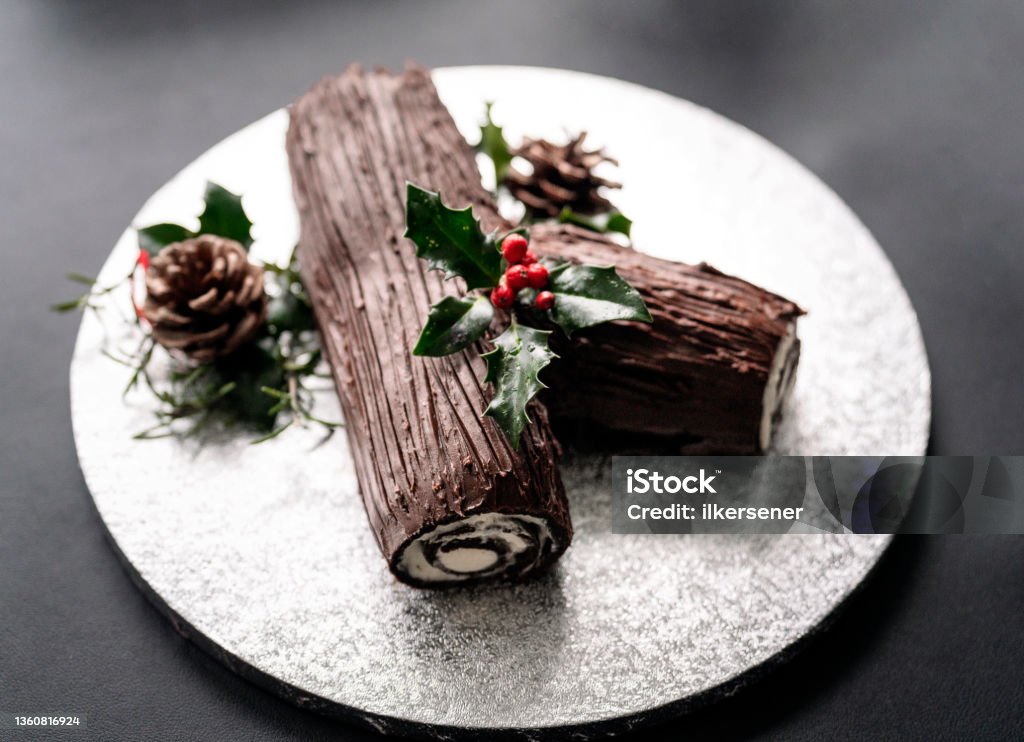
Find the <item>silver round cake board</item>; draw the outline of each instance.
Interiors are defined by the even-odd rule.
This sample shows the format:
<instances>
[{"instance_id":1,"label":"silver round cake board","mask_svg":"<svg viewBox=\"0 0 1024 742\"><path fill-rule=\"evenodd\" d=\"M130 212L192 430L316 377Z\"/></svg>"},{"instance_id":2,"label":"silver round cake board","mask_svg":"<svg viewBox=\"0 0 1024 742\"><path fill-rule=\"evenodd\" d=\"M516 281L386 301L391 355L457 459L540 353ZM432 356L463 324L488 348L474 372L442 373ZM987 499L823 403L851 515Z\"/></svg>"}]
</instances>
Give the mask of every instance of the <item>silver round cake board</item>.
<instances>
[{"instance_id":1,"label":"silver round cake board","mask_svg":"<svg viewBox=\"0 0 1024 742\"><path fill-rule=\"evenodd\" d=\"M391 577L366 522L344 433L323 443L320 429L294 429L260 446L241 433L201 444L171 439L136 441L131 435L151 425L154 400L144 392L121 397L130 372L103 355L102 348L133 341L116 315L127 307L127 297L114 293L104 322L89 314L83 320L71 368L73 426L80 464L100 517L131 575L177 628L236 671L292 701L387 732L448 735L471 730L601 734L677 713L731 691L765 665L786 656L856 589L886 550L890 537L808 534L773 536L625 536L610 533L609 461L572 454L562 467L577 535L553 571L528 583L434 592L411 589ZM513 143L525 134L555 138L580 130L619 159L617 205L633 219L636 248L670 259L707 262L785 295L810 311L798 326L803 348L796 385L774 442L774 452L796 454L923 455L930 422L930 375L916 315L893 269L868 231L834 193L799 164L758 135L702 107L627 82L566 71L515 67L466 67L435 70L436 85L462 131L473 140L487 100ZM191 163L147 201L132 226L168 221L195 225L206 179L240 193L254 223L255 257L284 261L299 234L283 141L288 113L281 109L232 135ZM127 275L137 250L133 229L126 230L102 270L101 283ZM334 391L327 389L317 402L320 415L339 416Z\"/></svg>"}]
</instances>

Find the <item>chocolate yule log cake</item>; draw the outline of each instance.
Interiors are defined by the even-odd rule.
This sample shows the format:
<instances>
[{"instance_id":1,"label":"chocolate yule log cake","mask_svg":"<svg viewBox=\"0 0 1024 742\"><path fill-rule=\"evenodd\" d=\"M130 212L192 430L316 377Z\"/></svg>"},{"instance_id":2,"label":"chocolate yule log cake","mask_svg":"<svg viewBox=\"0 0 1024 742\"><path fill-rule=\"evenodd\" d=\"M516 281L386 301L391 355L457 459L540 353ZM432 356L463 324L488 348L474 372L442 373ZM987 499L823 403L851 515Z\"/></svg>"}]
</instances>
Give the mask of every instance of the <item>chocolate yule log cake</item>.
<instances>
[{"instance_id":1,"label":"chocolate yule log cake","mask_svg":"<svg viewBox=\"0 0 1024 742\"><path fill-rule=\"evenodd\" d=\"M456 284L429 270L404 237L406 180L415 180L459 200L481 196L474 161L449 156L454 128L425 71L414 70L400 76L352 68L340 77L324 79L293 104L287 140L295 197L301 220L299 260L345 416L346 428L365 508L379 544L395 575L414 585L438 587L487 578L524 576L554 561L570 543L572 531L564 490L556 466L558 450L543 407L536 403L517 449L481 411L486 405L483 358L476 347L442 358L415 358L411 353L430 304L456 291Z\"/></svg>"},{"instance_id":2,"label":"chocolate yule log cake","mask_svg":"<svg viewBox=\"0 0 1024 742\"><path fill-rule=\"evenodd\" d=\"M416 247L404 237L407 181L437 192L452 207L470 206L486 231L510 229L481 183L474 151L457 130L424 68L410 67L400 75L353 66L337 77L325 78L292 105L287 147L301 228L298 258L342 405L365 508L385 558L398 578L415 585L439 587L492 578L519 578L551 563L566 549L573 533L556 464L559 449L548 422L548 408L534 400L529 407L529 422L517 447L482 413L493 393L485 379L482 353L492 347L487 339L446 357L417 357L411 353L432 302L466 293L461 280L446 280L417 257ZM799 353L794 324L802 311L790 301L704 265L691 266L653 258L615 243L601 235L568 225L540 224L530 226L530 245L539 256L610 266L644 298L654 322L616 322L580 331L552 346L561 357L544 370L551 414L583 427L638 435L669 442L681 452L753 453L767 448L773 424L792 381Z\"/></svg>"}]
</instances>

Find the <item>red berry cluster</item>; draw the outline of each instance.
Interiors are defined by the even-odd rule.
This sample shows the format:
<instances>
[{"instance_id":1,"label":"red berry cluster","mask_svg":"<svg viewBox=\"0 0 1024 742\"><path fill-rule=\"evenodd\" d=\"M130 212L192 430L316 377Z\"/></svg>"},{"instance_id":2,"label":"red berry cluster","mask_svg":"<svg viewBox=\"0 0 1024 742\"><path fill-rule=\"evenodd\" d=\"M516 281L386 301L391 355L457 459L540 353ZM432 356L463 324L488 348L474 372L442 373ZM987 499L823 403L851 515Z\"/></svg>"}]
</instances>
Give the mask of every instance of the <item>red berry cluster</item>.
<instances>
[{"instance_id":1,"label":"red berry cluster","mask_svg":"<svg viewBox=\"0 0 1024 742\"><path fill-rule=\"evenodd\" d=\"M494 306L501 309L511 309L518 291L528 287L539 290L544 288L548 282L548 270L544 265L538 262L535 256L528 248L528 240L516 232L505 237L501 244L502 253L509 266L499 283L491 292L491 301ZM550 309L554 302L554 293L542 289L536 296L533 304L540 310Z\"/></svg>"}]
</instances>

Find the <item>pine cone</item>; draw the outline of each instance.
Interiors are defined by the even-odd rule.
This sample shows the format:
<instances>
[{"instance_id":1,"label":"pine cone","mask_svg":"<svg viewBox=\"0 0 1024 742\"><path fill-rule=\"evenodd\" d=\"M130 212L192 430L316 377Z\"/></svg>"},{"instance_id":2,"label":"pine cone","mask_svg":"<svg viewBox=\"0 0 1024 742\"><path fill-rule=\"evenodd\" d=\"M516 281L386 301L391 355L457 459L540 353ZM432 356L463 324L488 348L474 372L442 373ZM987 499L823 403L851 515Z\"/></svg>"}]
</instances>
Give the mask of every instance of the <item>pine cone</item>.
<instances>
[{"instance_id":1,"label":"pine cone","mask_svg":"<svg viewBox=\"0 0 1024 742\"><path fill-rule=\"evenodd\" d=\"M583 148L586 131L564 145L557 145L547 140L527 138L513 154L526 160L532 167L532 172L525 173L517 169L514 164L508 170L505 181L512 195L523 203L532 215L557 216L565 206L580 214L593 214L612 210L612 204L598 192L600 187L620 188L621 184L596 176L592 170L603 161L618 166L618 161L605 155L602 149L590 151Z\"/></svg>"},{"instance_id":2,"label":"pine cone","mask_svg":"<svg viewBox=\"0 0 1024 742\"><path fill-rule=\"evenodd\" d=\"M198 362L206 362L231 353L256 334L263 324L267 309L262 268L249 262L244 247L232 240L208 234L165 246L152 260L146 274L146 297L142 313L150 324L154 339L167 349L179 350Z\"/></svg>"}]
</instances>

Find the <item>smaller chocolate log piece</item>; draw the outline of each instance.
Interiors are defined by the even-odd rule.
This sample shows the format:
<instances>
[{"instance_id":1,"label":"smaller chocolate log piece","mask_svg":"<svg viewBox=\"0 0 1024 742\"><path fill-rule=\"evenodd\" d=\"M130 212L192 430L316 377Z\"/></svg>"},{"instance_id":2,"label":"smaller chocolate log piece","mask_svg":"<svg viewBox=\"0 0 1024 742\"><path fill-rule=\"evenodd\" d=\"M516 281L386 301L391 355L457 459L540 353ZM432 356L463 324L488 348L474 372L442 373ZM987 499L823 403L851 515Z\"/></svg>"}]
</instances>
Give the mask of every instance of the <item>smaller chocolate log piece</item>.
<instances>
[{"instance_id":1,"label":"smaller chocolate log piece","mask_svg":"<svg viewBox=\"0 0 1024 742\"><path fill-rule=\"evenodd\" d=\"M616 267L618 274L638 290L655 320L651 324L618 322L581 331L554 349L562 356L544 377L551 389L545 400L552 417L560 429L597 438L612 431L629 436L615 435L616 447L689 453L746 454L765 450L770 442L773 428L794 381L800 346L796 333L796 319L804 313L796 304L750 283L725 274L705 264L691 265L658 259L623 247L600 235L571 225L541 225L531 228L531 241L536 252L544 257Z\"/></svg>"}]
</instances>

